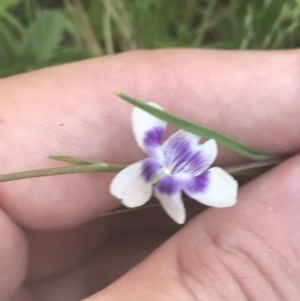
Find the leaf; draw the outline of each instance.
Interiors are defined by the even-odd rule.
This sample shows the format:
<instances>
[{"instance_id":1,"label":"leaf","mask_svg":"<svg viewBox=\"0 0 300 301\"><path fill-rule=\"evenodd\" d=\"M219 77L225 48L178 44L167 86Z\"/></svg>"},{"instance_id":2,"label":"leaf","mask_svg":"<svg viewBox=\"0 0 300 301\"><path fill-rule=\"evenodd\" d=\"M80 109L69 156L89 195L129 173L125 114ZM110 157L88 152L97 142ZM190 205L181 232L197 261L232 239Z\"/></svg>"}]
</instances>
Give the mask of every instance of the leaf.
<instances>
[{"instance_id":1,"label":"leaf","mask_svg":"<svg viewBox=\"0 0 300 301\"><path fill-rule=\"evenodd\" d=\"M40 61L44 61L54 56L55 52L57 49L63 37L65 26L65 18L63 14L59 11L51 10L44 10L32 24L29 28L26 41L25 40L23 51L23 55L30 57L33 57Z\"/></svg>"},{"instance_id":2,"label":"leaf","mask_svg":"<svg viewBox=\"0 0 300 301\"><path fill-rule=\"evenodd\" d=\"M272 155L264 154L259 153L243 144L229 137L205 127L193 123L189 121L171 114L165 111L163 111L125 94L121 92L117 92L117 96L121 98L135 106L147 112L152 115L178 127L179 128L196 135L204 138L209 139L213 138L221 145L243 156L257 161L266 160L276 158Z\"/></svg>"},{"instance_id":3,"label":"leaf","mask_svg":"<svg viewBox=\"0 0 300 301\"><path fill-rule=\"evenodd\" d=\"M9 28L4 26L0 20L0 77L4 77L15 73L19 71L21 67L20 59L19 42L15 37L12 30Z\"/></svg>"},{"instance_id":4,"label":"leaf","mask_svg":"<svg viewBox=\"0 0 300 301\"><path fill-rule=\"evenodd\" d=\"M0 36L2 40L2 42L0 46L2 49L6 49L7 53L10 57L17 57L19 54L19 45L18 41L13 34L13 31L11 30L7 27L0 21Z\"/></svg>"},{"instance_id":5,"label":"leaf","mask_svg":"<svg viewBox=\"0 0 300 301\"><path fill-rule=\"evenodd\" d=\"M19 19L9 12L0 10L0 17L7 22L7 24L11 26L14 30L18 31L18 33L22 36L24 36L26 32L25 26L19 21Z\"/></svg>"},{"instance_id":6,"label":"leaf","mask_svg":"<svg viewBox=\"0 0 300 301\"><path fill-rule=\"evenodd\" d=\"M69 163L79 165L88 165L93 164L96 162L89 161L79 158L77 158L69 156L62 155L60 156L56 155L53 155L49 156L49 158L54 160ZM97 163L99 163L98 161Z\"/></svg>"},{"instance_id":7,"label":"leaf","mask_svg":"<svg viewBox=\"0 0 300 301\"><path fill-rule=\"evenodd\" d=\"M22 1L24 0L1 0L0 3L0 12L5 11L10 8L10 7L15 6L21 2Z\"/></svg>"}]
</instances>

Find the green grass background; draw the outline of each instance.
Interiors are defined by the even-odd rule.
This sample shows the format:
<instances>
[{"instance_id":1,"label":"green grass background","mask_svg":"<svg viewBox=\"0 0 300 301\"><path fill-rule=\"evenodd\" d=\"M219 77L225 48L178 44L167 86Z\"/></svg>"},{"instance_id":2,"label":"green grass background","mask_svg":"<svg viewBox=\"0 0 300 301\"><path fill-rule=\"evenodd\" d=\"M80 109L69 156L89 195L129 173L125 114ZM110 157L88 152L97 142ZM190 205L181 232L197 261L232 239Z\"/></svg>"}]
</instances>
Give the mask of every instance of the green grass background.
<instances>
[{"instance_id":1,"label":"green grass background","mask_svg":"<svg viewBox=\"0 0 300 301\"><path fill-rule=\"evenodd\" d=\"M136 49L149 49L171 47L209 48L220 49L284 49L300 47L300 0L142 0L0 0L0 77L7 76L52 65L98 56Z\"/></svg>"}]
</instances>

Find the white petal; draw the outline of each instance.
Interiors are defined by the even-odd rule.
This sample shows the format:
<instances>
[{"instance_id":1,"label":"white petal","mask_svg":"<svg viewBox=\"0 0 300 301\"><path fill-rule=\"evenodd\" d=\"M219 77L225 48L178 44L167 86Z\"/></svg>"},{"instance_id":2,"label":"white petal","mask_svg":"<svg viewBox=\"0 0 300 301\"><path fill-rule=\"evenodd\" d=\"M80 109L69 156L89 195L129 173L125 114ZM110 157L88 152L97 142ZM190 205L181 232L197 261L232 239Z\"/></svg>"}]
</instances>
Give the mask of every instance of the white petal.
<instances>
[{"instance_id":1,"label":"white petal","mask_svg":"<svg viewBox=\"0 0 300 301\"><path fill-rule=\"evenodd\" d=\"M188 184L184 189L185 193L197 201L208 206L219 207L228 207L233 206L237 201L238 182L230 175L222 169L217 167L213 167L207 171L208 175L207 179L207 183L204 184L204 188L199 185L200 191L196 191L195 187L191 188Z\"/></svg>"},{"instance_id":2,"label":"white petal","mask_svg":"<svg viewBox=\"0 0 300 301\"><path fill-rule=\"evenodd\" d=\"M201 157L202 157L204 162L203 166L204 170L205 170L211 166L211 165L215 160L217 156L218 149L216 141L213 139L211 139L207 141L199 146L199 150L201 153ZM199 172L198 174L200 174Z\"/></svg>"},{"instance_id":3,"label":"white petal","mask_svg":"<svg viewBox=\"0 0 300 301\"><path fill-rule=\"evenodd\" d=\"M110 188L110 193L114 196L120 199L122 199L124 194L124 192L132 182L139 178L142 172L142 167L143 161L139 161L127 167L118 173L114 178L111 183Z\"/></svg>"},{"instance_id":4,"label":"white petal","mask_svg":"<svg viewBox=\"0 0 300 301\"><path fill-rule=\"evenodd\" d=\"M185 143L190 146L190 147L193 151L195 146L198 147L198 142L199 144L200 137L190 133L183 130L179 130L170 136L164 143L162 147L163 147L163 151L169 156L175 155L177 157L178 154L174 153L180 144Z\"/></svg>"},{"instance_id":5,"label":"white petal","mask_svg":"<svg viewBox=\"0 0 300 301\"><path fill-rule=\"evenodd\" d=\"M183 224L185 221L186 217L186 213L184 205L182 199L181 195L181 191L176 192L176 193L171 195L164 193L159 192L159 190L155 189L155 196L160 202L162 206L166 212L175 222L179 224Z\"/></svg>"},{"instance_id":6,"label":"white petal","mask_svg":"<svg viewBox=\"0 0 300 301\"><path fill-rule=\"evenodd\" d=\"M164 162L165 166L173 166L173 173L186 173L191 175L196 176L200 174L205 170L210 167L217 155L217 146L216 141L212 139L207 141L202 145L198 145L199 137L189 133L180 130L168 138L163 145L162 148L164 156Z\"/></svg>"},{"instance_id":7,"label":"white petal","mask_svg":"<svg viewBox=\"0 0 300 301\"><path fill-rule=\"evenodd\" d=\"M150 114L136 107L133 109L132 116L132 126L136 141L140 148L142 148L145 152L149 154L149 150L147 149L147 145L145 145L145 138L147 134L148 133L155 129L159 129L161 131L158 133L164 133L166 126L166 122L165 122ZM150 105L156 108L163 110L163 108L158 105L154 103L147 103ZM158 145L161 143L160 139L162 135L158 135L157 139L154 141Z\"/></svg>"},{"instance_id":8,"label":"white petal","mask_svg":"<svg viewBox=\"0 0 300 301\"><path fill-rule=\"evenodd\" d=\"M184 139L188 140L191 144L192 145L197 145L199 142L201 138L198 136L189 132L187 132L183 130L179 130L178 132L181 132L184 137Z\"/></svg>"},{"instance_id":9,"label":"white petal","mask_svg":"<svg viewBox=\"0 0 300 301\"><path fill-rule=\"evenodd\" d=\"M129 185L123 192L123 196L121 201L123 205L127 207L132 208L144 205L151 198L153 191L153 185L151 182L147 182L140 176Z\"/></svg>"}]
</instances>

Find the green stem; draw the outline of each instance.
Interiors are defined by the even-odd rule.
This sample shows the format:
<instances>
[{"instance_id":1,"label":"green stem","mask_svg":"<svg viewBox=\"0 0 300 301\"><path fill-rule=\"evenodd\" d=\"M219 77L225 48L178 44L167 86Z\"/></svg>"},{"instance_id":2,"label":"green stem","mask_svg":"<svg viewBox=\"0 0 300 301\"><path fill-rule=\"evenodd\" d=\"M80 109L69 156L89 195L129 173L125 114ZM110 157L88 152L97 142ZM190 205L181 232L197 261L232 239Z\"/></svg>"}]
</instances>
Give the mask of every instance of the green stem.
<instances>
[{"instance_id":1,"label":"green stem","mask_svg":"<svg viewBox=\"0 0 300 301\"><path fill-rule=\"evenodd\" d=\"M27 171L8 174L4 175L0 175L0 182L4 182L23 179L30 178L49 176L68 174L76 173L95 172L116 172L123 169L128 165L120 164L114 164L100 163L98 164L82 165L66 167L52 168L36 170Z\"/></svg>"},{"instance_id":2,"label":"green stem","mask_svg":"<svg viewBox=\"0 0 300 301\"><path fill-rule=\"evenodd\" d=\"M71 157L65 156L49 156L52 158L65 158L64 162L73 163L85 162L80 164L82 165L53 168L44 169L27 171L8 174L0 175L0 182L4 182L30 178L49 176L68 174L78 173L93 172L117 172L123 169L129 165L123 164L111 164L102 162L94 163ZM281 163L284 159L271 159L273 160L268 160L239 165L235 166L225 167L223 169L232 174L242 175L242 171L252 170L262 168L273 166Z\"/></svg>"},{"instance_id":3,"label":"green stem","mask_svg":"<svg viewBox=\"0 0 300 301\"><path fill-rule=\"evenodd\" d=\"M229 173L234 175L236 174L241 175L243 174L239 172L251 170L268 167L277 165L278 164L284 161L280 158L273 158L275 159L264 160L266 161L253 162L239 165L226 167L222 168L225 170Z\"/></svg>"},{"instance_id":4,"label":"green stem","mask_svg":"<svg viewBox=\"0 0 300 301\"><path fill-rule=\"evenodd\" d=\"M198 30L198 34L197 35L194 43L196 48L202 46L203 39L208 26L208 24L211 18L212 14L217 2L217 0L210 0L203 16L203 21L202 21Z\"/></svg>"},{"instance_id":5,"label":"green stem","mask_svg":"<svg viewBox=\"0 0 300 301\"><path fill-rule=\"evenodd\" d=\"M30 25L33 21L32 11L31 6L31 2L30 0L26 0L25 3L25 7L27 20Z\"/></svg>"}]
</instances>

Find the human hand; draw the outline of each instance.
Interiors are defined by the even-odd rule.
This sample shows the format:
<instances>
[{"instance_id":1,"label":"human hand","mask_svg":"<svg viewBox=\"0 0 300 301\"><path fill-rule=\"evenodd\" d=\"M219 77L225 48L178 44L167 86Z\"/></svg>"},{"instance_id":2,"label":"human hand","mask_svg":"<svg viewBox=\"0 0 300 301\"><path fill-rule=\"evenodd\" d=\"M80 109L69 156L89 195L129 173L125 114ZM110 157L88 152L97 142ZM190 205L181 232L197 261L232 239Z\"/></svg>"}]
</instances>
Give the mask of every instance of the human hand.
<instances>
[{"instance_id":1,"label":"human hand","mask_svg":"<svg viewBox=\"0 0 300 301\"><path fill-rule=\"evenodd\" d=\"M299 214L300 210L298 180L300 176L300 156L295 156L262 176L248 183L240 189L237 206L224 209L211 208L199 213L204 208L195 202L188 202L188 216L198 215L181 229L167 217L160 207L102 218L93 218L117 207L120 202L109 195L109 184L115 174L91 173L30 179L0 184L0 234L2 239L0 251L0 301L70 301L83 299L87 301L118 300L271 300L298 300L300 293L300 255ZM0 150L1 174L60 165L46 158L50 155L64 154L83 158L124 163L135 162L143 156L136 144L131 131L129 114L133 108L113 95L117 89L141 99L158 103L171 112L220 131L237 139L262 152L288 155L297 153L300 147L298 51L258 52L229 52L190 50L163 50L148 52L135 52L91 60L43 70L1 80L0 93L2 100L0 123L1 146ZM240 164L241 158L221 148L218 165Z\"/></svg>"}]
</instances>

